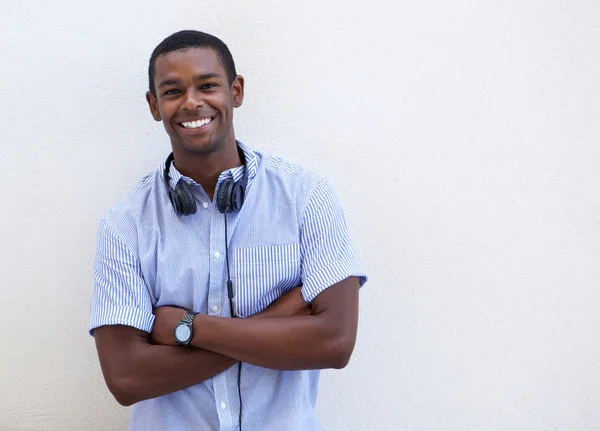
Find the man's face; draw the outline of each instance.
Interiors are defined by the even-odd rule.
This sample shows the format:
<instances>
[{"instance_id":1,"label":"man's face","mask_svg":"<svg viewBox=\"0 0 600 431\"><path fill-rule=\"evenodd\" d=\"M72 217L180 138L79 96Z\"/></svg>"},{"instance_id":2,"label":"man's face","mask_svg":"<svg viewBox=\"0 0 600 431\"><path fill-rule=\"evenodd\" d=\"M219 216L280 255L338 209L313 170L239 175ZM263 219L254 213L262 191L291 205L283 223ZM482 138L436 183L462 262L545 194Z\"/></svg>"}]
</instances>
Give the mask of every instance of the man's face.
<instances>
[{"instance_id":1,"label":"man's face","mask_svg":"<svg viewBox=\"0 0 600 431\"><path fill-rule=\"evenodd\" d=\"M209 48L190 48L184 51L171 52L156 58L154 84L156 91L156 98L148 91L147 98L154 119L163 122L166 131L170 137L175 153L178 148L186 152L199 153L207 153L223 147L227 140L235 140L232 125L233 108L241 106L243 99L243 78L238 76L230 87L226 72L216 52Z\"/></svg>"}]
</instances>

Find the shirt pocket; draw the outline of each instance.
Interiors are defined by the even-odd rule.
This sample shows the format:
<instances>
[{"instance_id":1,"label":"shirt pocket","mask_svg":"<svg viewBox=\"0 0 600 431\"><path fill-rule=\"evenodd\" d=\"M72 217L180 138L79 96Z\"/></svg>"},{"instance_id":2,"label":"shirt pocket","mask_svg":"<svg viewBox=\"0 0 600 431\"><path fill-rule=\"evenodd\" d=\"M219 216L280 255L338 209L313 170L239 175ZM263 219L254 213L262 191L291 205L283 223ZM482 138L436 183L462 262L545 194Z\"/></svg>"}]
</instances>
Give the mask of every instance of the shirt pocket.
<instances>
[{"instance_id":1,"label":"shirt pocket","mask_svg":"<svg viewBox=\"0 0 600 431\"><path fill-rule=\"evenodd\" d=\"M268 246L241 247L234 250L235 264L234 294L237 313L240 317L247 317L263 310L278 297L300 284L301 269L300 264L300 244L285 244Z\"/></svg>"}]
</instances>

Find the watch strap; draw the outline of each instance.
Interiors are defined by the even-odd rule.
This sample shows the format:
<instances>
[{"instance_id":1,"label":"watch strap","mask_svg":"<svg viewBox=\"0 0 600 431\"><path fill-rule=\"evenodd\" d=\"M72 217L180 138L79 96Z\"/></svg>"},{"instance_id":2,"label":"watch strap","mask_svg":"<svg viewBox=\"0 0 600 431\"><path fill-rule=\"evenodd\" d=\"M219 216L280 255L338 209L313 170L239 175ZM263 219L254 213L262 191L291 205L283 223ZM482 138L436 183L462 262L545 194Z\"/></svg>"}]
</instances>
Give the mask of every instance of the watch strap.
<instances>
[{"instance_id":1,"label":"watch strap","mask_svg":"<svg viewBox=\"0 0 600 431\"><path fill-rule=\"evenodd\" d=\"M182 318L180 322L190 324L194 323L193 322L194 317L199 313L192 311L187 311L183 318Z\"/></svg>"}]
</instances>

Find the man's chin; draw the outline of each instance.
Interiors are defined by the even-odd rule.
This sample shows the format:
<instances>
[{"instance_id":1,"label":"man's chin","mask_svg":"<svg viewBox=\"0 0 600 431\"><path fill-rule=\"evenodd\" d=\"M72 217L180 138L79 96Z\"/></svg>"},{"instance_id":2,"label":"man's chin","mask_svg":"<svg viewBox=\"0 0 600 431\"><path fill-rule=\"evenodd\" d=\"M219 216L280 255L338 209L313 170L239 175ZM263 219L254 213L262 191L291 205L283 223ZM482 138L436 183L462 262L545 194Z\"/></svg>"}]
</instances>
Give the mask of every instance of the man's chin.
<instances>
[{"instance_id":1,"label":"man's chin","mask_svg":"<svg viewBox=\"0 0 600 431\"><path fill-rule=\"evenodd\" d=\"M219 147L214 142L210 140L194 141L184 140L186 141L180 141L177 143L173 143L173 147L177 147L181 149L184 153L201 155L204 154L208 154L213 152Z\"/></svg>"}]
</instances>

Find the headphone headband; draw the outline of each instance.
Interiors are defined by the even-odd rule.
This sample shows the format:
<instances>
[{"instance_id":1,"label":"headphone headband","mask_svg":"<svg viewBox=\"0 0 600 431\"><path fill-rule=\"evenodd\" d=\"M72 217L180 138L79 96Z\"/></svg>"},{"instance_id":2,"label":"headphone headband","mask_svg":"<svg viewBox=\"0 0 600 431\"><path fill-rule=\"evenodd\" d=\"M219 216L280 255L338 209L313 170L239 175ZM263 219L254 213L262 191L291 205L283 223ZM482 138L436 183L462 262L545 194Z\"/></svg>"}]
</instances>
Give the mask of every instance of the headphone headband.
<instances>
[{"instance_id":1,"label":"headphone headband","mask_svg":"<svg viewBox=\"0 0 600 431\"><path fill-rule=\"evenodd\" d=\"M169 172L171 163L174 161L174 155L172 151L167 158L165 162L165 167L163 173L163 175L164 181L168 189L170 187L169 180Z\"/></svg>"}]
</instances>

